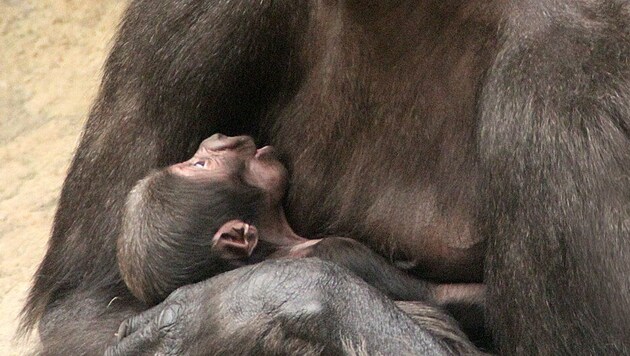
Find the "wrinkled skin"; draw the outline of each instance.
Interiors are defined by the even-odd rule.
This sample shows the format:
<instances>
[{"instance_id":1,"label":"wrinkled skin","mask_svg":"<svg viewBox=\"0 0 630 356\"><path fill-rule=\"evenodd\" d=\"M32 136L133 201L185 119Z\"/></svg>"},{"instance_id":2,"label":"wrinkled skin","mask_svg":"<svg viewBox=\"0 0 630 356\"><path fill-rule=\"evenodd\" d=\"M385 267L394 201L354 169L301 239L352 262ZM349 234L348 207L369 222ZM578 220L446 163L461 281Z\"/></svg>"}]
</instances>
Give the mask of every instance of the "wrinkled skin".
<instances>
[{"instance_id":1,"label":"wrinkled skin","mask_svg":"<svg viewBox=\"0 0 630 356\"><path fill-rule=\"evenodd\" d=\"M204 282L180 288L159 305L124 322L118 332L119 343L105 352L107 356L148 354L187 355L205 354L211 350L213 355L310 354L339 354L369 350L370 354L400 354L435 355L448 354L449 350L435 337L423 330L390 301L343 269L316 259L269 261L231 271ZM312 323L325 332L311 330ZM355 303L358 299L364 303Z\"/></svg>"}]
</instances>

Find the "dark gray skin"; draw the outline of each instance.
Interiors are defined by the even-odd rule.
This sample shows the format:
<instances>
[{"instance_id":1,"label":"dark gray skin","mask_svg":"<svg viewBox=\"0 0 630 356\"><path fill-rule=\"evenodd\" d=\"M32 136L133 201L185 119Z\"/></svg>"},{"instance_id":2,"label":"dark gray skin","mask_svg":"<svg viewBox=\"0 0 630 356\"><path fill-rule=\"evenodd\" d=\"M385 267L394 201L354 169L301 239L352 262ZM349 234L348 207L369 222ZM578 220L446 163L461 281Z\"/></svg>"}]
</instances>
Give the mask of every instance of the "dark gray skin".
<instances>
[{"instance_id":1,"label":"dark gray skin","mask_svg":"<svg viewBox=\"0 0 630 356\"><path fill-rule=\"evenodd\" d=\"M260 145L273 144L291 176L285 209L290 224L303 236L351 236L392 259L417 277L438 282L484 282L487 287L489 325L501 354L622 354L630 352L630 238L628 199L630 191L630 45L628 1L615 0L445 0L197 1L135 0L131 4L107 62L102 87L89 118L62 193L49 247L37 274L24 313L24 330L38 326L43 345L51 354L99 353L112 343L111 336L123 320L149 308L133 299L121 278L116 261L116 240L120 232L125 199L133 185L150 171L187 159L204 138L215 132L252 135ZM268 335L268 328L230 339L214 340L193 325L211 325L211 280L185 288L194 298L175 295L169 302L185 305L175 326L158 333L133 333L126 340L150 344L166 354L177 340L194 340L187 348L223 340L223 347L236 347L231 341ZM321 304L339 303L352 312L370 304L372 295L350 300L341 294L321 293ZM376 306L366 317L375 316L362 331L377 338L384 328L369 329L386 315L399 319L397 312ZM314 339L328 331L322 319L298 318ZM263 289L260 296L279 303L300 295ZM257 280L254 271L243 280L231 280L235 289ZM336 277L319 268L321 279L333 282ZM333 316L341 323L353 321L345 313ZM385 323L388 336L396 323ZM221 328L234 330L227 321Z\"/></svg>"},{"instance_id":2,"label":"dark gray skin","mask_svg":"<svg viewBox=\"0 0 630 356\"><path fill-rule=\"evenodd\" d=\"M205 282L180 288L159 305L123 323L117 333L120 343L106 351L106 356L125 355L151 355L164 349L178 355L296 355L310 355L375 354L448 355L454 352L476 353L470 349L453 349L395 306L393 302L344 269L322 260L306 258L272 260L224 273ZM202 298L211 308L197 308L197 298ZM323 329L310 329L303 319L309 320ZM182 335L182 338L171 339L162 335ZM374 334L368 330L381 330ZM355 303L363 300L369 304Z\"/></svg>"}]
</instances>

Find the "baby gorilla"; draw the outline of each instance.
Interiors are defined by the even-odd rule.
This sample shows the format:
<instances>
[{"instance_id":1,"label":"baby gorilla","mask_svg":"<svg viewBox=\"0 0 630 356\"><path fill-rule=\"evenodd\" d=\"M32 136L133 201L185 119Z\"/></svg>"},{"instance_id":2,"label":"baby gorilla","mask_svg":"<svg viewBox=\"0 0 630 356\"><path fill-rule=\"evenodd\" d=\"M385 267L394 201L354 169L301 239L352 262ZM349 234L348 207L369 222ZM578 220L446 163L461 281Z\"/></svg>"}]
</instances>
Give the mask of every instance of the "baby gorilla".
<instances>
[{"instance_id":1,"label":"baby gorilla","mask_svg":"<svg viewBox=\"0 0 630 356\"><path fill-rule=\"evenodd\" d=\"M244 265L256 263L268 258L289 258L318 257L344 266L371 285L396 300L419 300L442 305L452 298L460 299L462 295L471 295L470 289L462 293L450 287L446 293L440 285L414 279L391 265L383 258L359 242L344 237L328 237L318 240L308 240L297 235L288 224L281 203L287 186L287 171L276 158L270 145L257 150L252 138L245 136L232 137L216 134L204 141L191 159L151 173L137 183L128 196L122 233L118 240L118 263L124 280L134 296L149 304L158 304L178 287L197 282ZM472 295L479 294L480 288L473 288Z\"/></svg>"}]
</instances>

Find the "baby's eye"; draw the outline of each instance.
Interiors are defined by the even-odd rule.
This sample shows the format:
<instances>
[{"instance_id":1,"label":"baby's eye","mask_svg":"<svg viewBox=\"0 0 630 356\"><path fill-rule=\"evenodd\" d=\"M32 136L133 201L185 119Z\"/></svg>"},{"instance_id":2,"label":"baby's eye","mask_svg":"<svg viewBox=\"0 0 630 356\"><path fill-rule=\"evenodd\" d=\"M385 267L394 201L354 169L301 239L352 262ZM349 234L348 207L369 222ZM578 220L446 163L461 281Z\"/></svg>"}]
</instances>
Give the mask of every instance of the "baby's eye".
<instances>
[{"instance_id":1,"label":"baby's eye","mask_svg":"<svg viewBox=\"0 0 630 356\"><path fill-rule=\"evenodd\" d=\"M193 163L193 166L201 168L204 168L206 166L206 162L204 161L197 161Z\"/></svg>"}]
</instances>

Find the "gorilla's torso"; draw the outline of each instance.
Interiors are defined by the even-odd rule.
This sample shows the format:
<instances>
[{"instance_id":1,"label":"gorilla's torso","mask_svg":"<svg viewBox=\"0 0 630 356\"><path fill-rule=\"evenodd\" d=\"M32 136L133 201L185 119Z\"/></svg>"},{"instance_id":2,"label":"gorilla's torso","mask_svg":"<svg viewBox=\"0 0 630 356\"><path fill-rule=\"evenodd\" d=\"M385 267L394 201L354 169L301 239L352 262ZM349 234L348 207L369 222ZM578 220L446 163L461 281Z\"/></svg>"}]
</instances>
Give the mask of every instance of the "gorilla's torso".
<instances>
[{"instance_id":1,"label":"gorilla's torso","mask_svg":"<svg viewBox=\"0 0 630 356\"><path fill-rule=\"evenodd\" d=\"M324 7L315 9L303 42L302 61L305 70L297 88L273 116L281 118L269 124L271 141L283 156L292 175L287 204L289 219L298 232L307 236L336 234L358 238L413 269L420 275L432 277L438 275L444 280L480 279L483 245L475 219L478 192L476 140L477 101L482 87L484 71L490 66L495 50L495 26L486 9L470 2L465 8L422 9L418 4L381 16L374 16L374 21L361 26ZM429 11L456 11L458 15L445 22Z\"/></svg>"}]
</instances>

